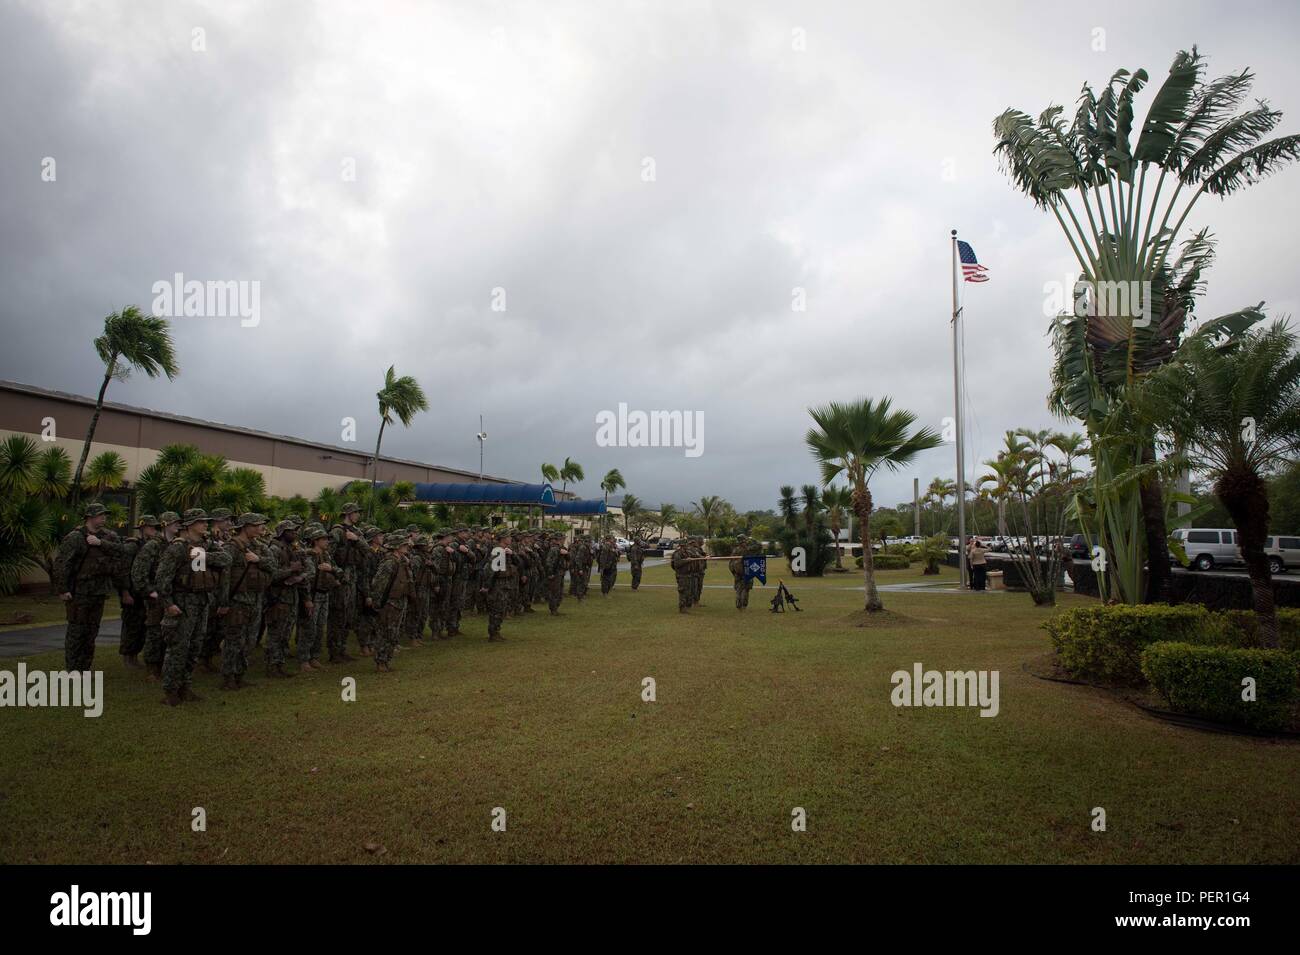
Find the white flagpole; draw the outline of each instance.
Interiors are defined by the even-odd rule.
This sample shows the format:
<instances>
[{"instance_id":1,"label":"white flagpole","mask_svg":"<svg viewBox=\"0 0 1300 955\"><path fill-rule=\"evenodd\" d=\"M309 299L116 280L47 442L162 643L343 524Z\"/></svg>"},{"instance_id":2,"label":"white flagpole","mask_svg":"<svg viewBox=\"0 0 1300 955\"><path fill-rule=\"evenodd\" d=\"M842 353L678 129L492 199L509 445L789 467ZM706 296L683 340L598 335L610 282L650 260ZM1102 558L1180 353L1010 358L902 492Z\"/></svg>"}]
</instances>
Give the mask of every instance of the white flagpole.
<instances>
[{"instance_id":1,"label":"white flagpole","mask_svg":"<svg viewBox=\"0 0 1300 955\"><path fill-rule=\"evenodd\" d=\"M958 548L960 580L964 588L968 582L965 521L964 431L963 420L959 332L960 312L958 304L958 271L957 230L951 230L953 303L952 320L954 377L956 445L956 485L958 520Z\"/></svg>"}]
</instances>

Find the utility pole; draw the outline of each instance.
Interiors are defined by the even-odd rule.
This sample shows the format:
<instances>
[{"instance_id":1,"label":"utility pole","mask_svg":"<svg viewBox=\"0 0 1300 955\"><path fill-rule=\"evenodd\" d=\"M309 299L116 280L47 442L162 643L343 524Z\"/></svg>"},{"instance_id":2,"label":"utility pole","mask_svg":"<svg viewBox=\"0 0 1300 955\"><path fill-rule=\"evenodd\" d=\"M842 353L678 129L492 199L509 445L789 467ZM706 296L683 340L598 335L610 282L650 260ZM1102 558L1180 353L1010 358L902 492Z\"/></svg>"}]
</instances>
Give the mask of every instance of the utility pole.
<instances>
[{"instance_id":1,"label":"utility pole","mask_svg":"<svg viewBox=\"0 0 1300 955\"><path fill-rule=\"evenodd\" d=\"M921 536L920 505L919 484L919 477L914 477L914 536L918 538Z\"/></svg>"},{"instance_id":2,"label":"utility pole","mask_svg":"<svg viewBox=\"0 0 1300 955\"><path fill-rule=\"evenodd\" d=\"M480 414L480 431L476 436L480 446L480 459L479 484L483 482L483 462L484 446L487 436L487 434L483 428L483 416Z\"/></svg>"}]
</instances>

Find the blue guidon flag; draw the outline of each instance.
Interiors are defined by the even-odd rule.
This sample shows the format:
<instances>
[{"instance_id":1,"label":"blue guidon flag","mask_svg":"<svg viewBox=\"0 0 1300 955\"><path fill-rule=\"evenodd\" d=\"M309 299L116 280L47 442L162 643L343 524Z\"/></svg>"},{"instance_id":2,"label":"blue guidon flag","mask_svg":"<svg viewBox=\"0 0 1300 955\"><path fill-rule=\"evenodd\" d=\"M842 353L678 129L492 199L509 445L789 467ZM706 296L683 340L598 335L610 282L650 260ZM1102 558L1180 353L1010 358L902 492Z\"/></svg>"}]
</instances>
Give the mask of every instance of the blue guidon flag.
<instances>
[{"instance_id":1,"label":"blue guidon flag","mask_svg":"<svg viewBox=\"0 0 1300 955\"><path fill-rule=\"evenodd\" d=\"M965 281L980 283L988 281L987 269L978 263L974 250L969 243L959 240L957 244L959 257L963 274Z\"/></svg>"},{"instance_id":2,"label":"blue guidon flag","mask_svg":"<svg viewBox=\"0 0 1300 955\"><path fill-rule=\"evenodd\" d=\"M764 586L766 585L766 556L746 556L744 559L744 579L748 580L755 578L759 579Z\"/></svg>"}]
</instances>

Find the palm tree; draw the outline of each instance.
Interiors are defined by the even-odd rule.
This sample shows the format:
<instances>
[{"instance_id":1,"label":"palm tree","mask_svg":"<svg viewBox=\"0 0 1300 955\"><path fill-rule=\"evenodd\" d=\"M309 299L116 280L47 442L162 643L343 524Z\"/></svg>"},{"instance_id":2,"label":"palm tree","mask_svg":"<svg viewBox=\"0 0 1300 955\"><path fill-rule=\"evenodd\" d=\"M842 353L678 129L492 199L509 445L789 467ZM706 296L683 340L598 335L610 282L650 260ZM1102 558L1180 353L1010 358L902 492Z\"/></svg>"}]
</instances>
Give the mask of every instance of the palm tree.
<instances>
[{"instance_id":1,"label":"palm tree","mask_svg":"<svg viewBox=\"0 0 1300 955\"><path fill-rule=\"evenodd\" d=\"M248 511L262 510L266 494L265 476L254 468L240 468L229 469L212 497L237 514Z\"/></svg>"},{"instance_id":2,"label":"palm tree","mask_svg":"<svg viewBox=\"0 0 1300 955\"><path fill-rule=\"evenodd\" d=\"M835 543L835 560L837 569L842 569L841 550L839 543L839 534L844 525L846 516L851 515L852 497L849 488L831 484L822 489L821 500Z\"/></svg>"},{"instance_id":3,"label":"palm tree","mask_svg":"<svg viewBox=\"0 0 1300 955\"><path fill-rule=\"evenodd\" d=\"M552 484L558 480L560 476L560 471L555 465L547 463L543 463L540 468L544 483L548 483Z\"/></svg>"},{"instance_id":4,"label":"palm tree","mask_svg":"<svg viewBox=\"0 0 1300 955\"><path fill-rule=\"evenodd\" d=\"M715 525L719 518L724 502L721 496L702 496L699 502L691 502L697 514L704 524L707 537L712 537Z\"/></svg>"},{"instance_id":5,"label":"palm tree","mask_svg":"<svg viewBox=\"0 0 1300 955\"><path fill-rule=\"evenodd\" d=\"M808 410L816 426L806 433L806 444L820 465L823 485L832 483L842 472L852 489L853 508L858 518L863 547L863 565L867 613L884 610L875 581L870 538L870 521L873 505L869 484L871 477L882 468L895 471L908 464L922 451L941 446L941 435L929 427L911 431L917 416L905 410L893 410L891 398L885 397L876 402L869 398L847 403L835 402Z\"/></svg>"},{"instance_id":6,"label":"palm tree","mask_svg":"<svg viewBox=\"0 0 1300 955\"><path fill-rule=\"evenodd\" d=\"M70 466L67 456L61 449L51 448L41 451L35 441L25 435L14 435L0 442L0 593L9 594L19 586L23 572L32 567L43 567L49 575L52 571L52 555L60 524L68 509L57 503L66 491Z\"/></svg>"},{"instance_id":7,"label":"palm tree","mask_svg":"<svg viewBox=\"0 0 1300 955\"><path fill-rule=\"evenodd\" d=\"M604 493L604 500L607 508L610 494L626 486L625 480L618 469L611 469L604 477L600 483L600 485ZM606 512L605 519L605 532L608 533L609 516Z\"/></svg>"},{"instance_id":8,"label":"palm tree","mask_svg":"<svg viewBox=\"0 0 1300 955\"><path fill-rule=\"evenodd\" d=\"M86 471L85 478L97 498L102 496L104 492L121 486L127 470L127 463L121 455L113 451L107 451L98 455L90 461Z\"/></svg>"},{"instance_id":9,"label":"palm tree","mask_svg":"<svg viewBox=\"0 0 1300 955\"><path fill-rule=\"evenodd\" d=\"M784 485L779 488L780 498L778 505L785 526L789 529L793 530L797 522L798 508L798 502L795 496L794 486Z\"/></svg>"},{"instance_id":10,"label":"palm tree","mask_svg":"<svg viewBox=\"0 0 1300 955\"><path fill-rule=\"evenodd\" d=\"M409 427L416 413L427 410L429 406L425 395L415 378L409 375L398 377L395 372L395 366L390 366L385 373L384 385L376 395L381 422L377 438L374 460L374 471L371 484L372 493L378 482L380 447L385 426L393 423L394 415L405 427Z\"/></svg>"},{"instance_id":11,"label":"palm tree","mask_svg":"<svg viewBox=\"0 0 1300 955\"><path fill-rule=\"evenodd\" d=\"M1180 352L1178 359L1153 380L1150 397L1160 419L1165 420L1192 467L1211 476L1215 493L1237 527L1238 541L1252 582L1253 602L1264 646L1277 647L1278 635L1270 570L1263 546L1269 531L1269 502L1266 476L1300 453L1300 354L1296 354L1297 337L1282 320L1265 328L1218 345L1197 335Z\"/></svg>"},{"instance_id":12,"label":"palm tree","mask_svg":"<svg viewBox=\"0 0 1300 955\"><path fill-rule=\"evenodd\" d=\"M931 481L922 499L923 503L933 503L937 509L939 518L943 518L944 524L942 528L938 526L938 519L934 528L934 533L946 532L948 528L946 512L946 500L950 497L956 497L956 485L954 480L937 477Z\"/></svg>"},{"instance_id":13,"label":"palm tree","mask_svg":"<svg viewBox=\"0 0 1300 955\"><path fill-rule=\"evenodd\" d=\"M559 470L559 476L562 482L561 493L567 492L567 484L571 481L578 483L585 479L585 474L581 465L567 457Z\"/></svg>"},{"instance_id":14,"label":"palm tree","mask_svg":"<svg viewBox=\"0 0 1300 955\"><path fill-rule=\"evenodd\" d=\"M1010 108L994 121L995 148L1014 184L1040 208L1052 211L1074 254L1087 290L1084 312L1063 315L1054 322L1053 411L1082 419L1092 440L1098 517L1124 599L1135 603L1142 594L1144 554L1148 568L1145 600L1167 597L1170 573L1165 536L1163 494L1157 472L1153 429L1138 430L1130 418L1136 381L1170 359L1182 336L1213 248L1204 230L1179 243L1179 235L1188 216L1202 195L1226 196L1251 185L1300 156L1300 135L1265 140L1283 116L1263 101L1238 113L1254 79L1248 70L1206 82L1204 57L1194 48L1177 54L1142 123L1135 147L1130 140L1135 123L1134 100L1149 79L1145 70L1116 72L1100 97L1085 83L1073 120L1067 123L1061 106L1050 106L1035 119ZM1257 310L1247 309L1221 319L1225 330L1237 333L1259 318ZM1145 201L1149 173L1156 177L1149 203ZM1167 260L1175 246L1183 249L1172 267ZM1160 203L1166 181L1174 188L1164 204ZM1088 223L1082 224L1071 199L1078 203ZM1178 210L1184 189L1192 195ZM1101 302L1101 290L1116 290Z\"/></svg>"},{"instance_id":15,"label":"palm tree","mask_svg":"<svg viewBox=\"0 0 1300 955\"><path fill-rule=\"evenodd\" d=\"M47 501L63 500L70 484L72 467L70 459L64 450L56 446L45 449L37 458L34 493L39 497Z\"/></svg>"},{"instance_id":16,"label":"palm tree","mask_svg":"<svg viewBox=\"0 0 1300 955\"><path fill-rule=\"evenodd\" d=\"M670 503L661 503L659 513L660 526L659 535L662 540L665 528L674 522L678 514L676 506Z\"/></svg>"},{"instance_id":17,"label":"palm tree","mask_svg":"<svg viewBox=\"0 0 1300 955\"><path fill-rule=\"evenodd\" d=\"M1085 456L1091 452L1085 436L1076 432L1068 434L1057 432L1050 440L1049 444L1063 455L1065 459L1062 468L1062 478L1067 481L1072 480L1076 472L1073 464L1075 459Z\"/></svg>"},{"instance_id":18,"label":"palm tree","mask_svg":"<svg viewBox=\"0 0 1300 955\"><path fill-rule=\"evenodd\" d=\"M215 494L227 477L228 469L226 459L220 455L199 454L179 464L166 475L162 488L163 497L170 509L180 511L190 508L204 506Z\"/></svg>"},{"instance_id":19,"label":"palm tree","mask_svg":"<svg viewBox=\"0 0 1300 955\"><path fill-rule=\"evenodd\" d=\"M624 536L630 539L631 537L630 525L632 520L640 515L644 509L642 503L636 496L629 494L625 494L622 501Z\"/></svg>"},{"instance_id":20,"label":"palm tree","mask_svg":"<svg viewBox=\"0 0 1300 955\"><path fill-rule=\"evenodd\" d=\"M82 478L109 383L114 378L124 381L133 370L140 371L152 379L162 373L171 381L179 372L167 319L144 314L136 306L129 306L106 317L102 335L95 339L94 348L106 368L69 492L69 502L74 503L79 496Z\"/></svg>"},{"instance_id":21,"label":"palm tree","mask_svg":"<svg viewBox=\"0 0 1300 955\"><path fill-rule=\"evenodd\" d=\"M806 484L801 487L802 512L806 531L812 532L817 515L822 509L822 505L818 488L811 484Z\"/></svg>"}]
</instances>

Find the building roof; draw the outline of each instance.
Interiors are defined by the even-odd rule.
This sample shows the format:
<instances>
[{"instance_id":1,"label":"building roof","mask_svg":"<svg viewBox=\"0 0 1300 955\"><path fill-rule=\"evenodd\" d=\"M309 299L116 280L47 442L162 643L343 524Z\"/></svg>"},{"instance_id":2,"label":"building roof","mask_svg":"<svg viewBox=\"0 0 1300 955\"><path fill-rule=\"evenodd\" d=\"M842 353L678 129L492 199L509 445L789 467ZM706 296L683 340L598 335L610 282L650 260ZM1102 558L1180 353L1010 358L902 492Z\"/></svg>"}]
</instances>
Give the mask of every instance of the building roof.
<instances>
[{"instance_id":1,"label":"building roof","mask_svg":"<svg viewBox=\"0 0 1300 955\"><path fill-rule=\"evenodd\" d=\"M185 416L105 400L103 405L105 409L197 426L231 433L273 440L310 448L327 450L349 455L366 454L354 448L350 448ZM0 379L0 391L10 391L59 400L94 408L95 400L88 397ZM437 470L479 479L479 473L451 467L380 454L381 461ZM506 484L519 484L512 479L483 474L482 481Z\"/></svg>"},{"instance_id":2,"label":"building roof","mask_svg":"<svg viewBox=\"0 0 1300 955\"><path fill-rule=\"evenodd\" d=\"M557 502L552 514L556 516L573 516L603 514L607 511L606 505L603 499L586 500L578 499Z\"/></svg>"},{"instance_id":3,"label":"building roof","mask_svg":"<svg viewBox=\"0 0 1300 955\"><path fill-rule=\"evenodd\" d=\"M474 483L415 483L415 499L419 502L478 505L482 504L555 507L555 502L551 486L547 484L496 484Z\"/></svg>"}]
</instances>

